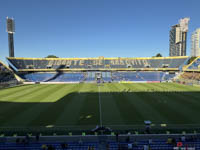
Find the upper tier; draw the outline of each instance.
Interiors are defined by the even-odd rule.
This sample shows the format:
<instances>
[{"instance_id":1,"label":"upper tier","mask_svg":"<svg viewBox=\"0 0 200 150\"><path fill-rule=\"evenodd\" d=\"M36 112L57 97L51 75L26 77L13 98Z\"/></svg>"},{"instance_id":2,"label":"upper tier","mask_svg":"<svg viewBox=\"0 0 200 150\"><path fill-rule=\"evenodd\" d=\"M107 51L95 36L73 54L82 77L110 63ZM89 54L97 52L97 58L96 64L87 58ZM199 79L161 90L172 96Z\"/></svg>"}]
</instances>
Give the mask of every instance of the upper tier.
<instances>
[{"instance_id":1,"label":"upper tier","mask_svg":"<svg viewBox=\"0 0 200 150\"><path fill-rule=\"evenodd\" d=\"M183 57L167 57L135 58L106 58L102 57L94 58L7 58L10 65L15 69L19 71L42 71L69 70L79 70L77 71L86 70L106 70L104 71L111 70L164 70L179 70L179 67L183 65L189 57L185 56Z\"/></svg>"},{"instance_id":2,"label":"upper tier","mask_svg":"<svg viewBox=\"0 0 200 150\"><path fill-rule=\"evenodd\" d=\"M189 64L186 68L186 71L196 71L200 72L200 55L198 58L197 56L195 60L194 58L194 61Z\"/></svg>"}]
</instances>

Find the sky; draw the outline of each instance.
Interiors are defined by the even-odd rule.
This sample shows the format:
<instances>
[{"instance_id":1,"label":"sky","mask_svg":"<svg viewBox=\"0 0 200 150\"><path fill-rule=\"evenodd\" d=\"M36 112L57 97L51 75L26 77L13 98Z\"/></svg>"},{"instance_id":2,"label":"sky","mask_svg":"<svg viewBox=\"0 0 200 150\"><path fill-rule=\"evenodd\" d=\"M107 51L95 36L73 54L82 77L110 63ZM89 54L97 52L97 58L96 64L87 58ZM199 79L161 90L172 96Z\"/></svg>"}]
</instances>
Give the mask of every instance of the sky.
<instances>
[{"instance_id":1,"label":"sky","mask_svg":"<svg viewBox=\"0 0 200 150\"><path fill-rule=\"evenodd\" d=\"M13 17L15 20L16 33L14 34L15 50L15 57L45 57L51 54L60 57L97 57L101 56L108 57L150 57L160 53L164 56L169 56L169 31L171 26L178 23L179 18L190 17L188 37L187 48L187 55L190 55L190 42L191 34L196 28L200 27L200 14L199 10L200 2L199 0L0 0L0 60L5 62L5 59L8 55L8 36L6 32L6 17Z\"/></svg>"}]
</instances>

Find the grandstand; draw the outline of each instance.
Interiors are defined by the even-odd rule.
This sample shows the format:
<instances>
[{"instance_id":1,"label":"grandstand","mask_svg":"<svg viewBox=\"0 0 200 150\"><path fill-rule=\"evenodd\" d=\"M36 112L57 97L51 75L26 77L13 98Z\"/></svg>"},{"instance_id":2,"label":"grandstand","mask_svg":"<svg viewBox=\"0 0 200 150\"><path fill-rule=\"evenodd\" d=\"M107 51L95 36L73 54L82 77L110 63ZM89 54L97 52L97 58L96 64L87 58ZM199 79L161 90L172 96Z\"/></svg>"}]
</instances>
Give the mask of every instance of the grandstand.
<instances>
[{"instance_id":1,"label":"grandstand","mask_svg":"<svg viewBox=\"0 0 200 150\"><path fill-rule=\"evenodd\" d=\"M4 64L1 62L0 63L0 84L1 86L7 84L12 84L17 82L17 78L18 78L13 72L13 71Z\"/></svg>"},{"instance_id":2,"label":"grandstand","mask_svg":"<svg viewBox=\"0 0 200 150\"><path fill-rule=\"evenodd\" d=\"M180 78L182 79L189 80L193 80L200 81L200 73L198 72L183 72L185 73L181 74Z\"/></svg>"},{"instance_id":3,"label":"grandstand","mask_svg":"<svg viewBox=\"0 0 200 150\"><path fill-rule=\"evenodd\" d=\"M107 141L102 147L101 139L100 141L98 136L94 136L86 137L82 136L81 139L83 140L82 143L79 142L80 138L76 137L64 137L59 141L52 141L51 142L52 138L45 138L50 140L45 141L43 137L41 141L36 141L34 136L31 136L31 140L29 140L29 142L25 144L21 142L9 141L8 141L4 143L0 143L0 148L1 150L10 149L20 150L24 149L39 150L45 145L48 147L52 147L57 150L86 150L90 149L99 150L99 149L110 150L142 150L144 149L144 145L148 145L151 149L152 150L179 150L180 148L181 147L177 147L176 142L182 143L182 148L186 148L189 150L198 150L200 147L200 142L199 137L198 135L192 136L194 135L188 135L184 136L186 140L182 142L181 138L184 135L171 135L169 138L163 135L155 136L157 135L151 136L147 135L143 136L129 135L125 134L127 135L120 135L118 141L116 141L115 137L111 136L107 136ZM106 137L100 137L103 139ZM23 137L20 138L23 139ZM148 140L151 139L151 141ZM18 138L13 138L16 139ZM129 147L131 146L132 148Z\"/></svg>"},{"instance_id":4,"label":"grandstand","mask_svg":"<svg viewBox=\"0 0 200 150\"><path fill-rule=\"evenodd\" d=\"M186 67L186 71L200 71L200 57L197 57L197 58L192 61L194 62L192 62Z\"/></svg>"},{"instance_id":5,"label":"grandstand","mask_svg":"<svg viewBox=\"0 0 200 150\"><path fill-rule=\"evenodd\" d=\"M195 140L188 140L184 142L182 147L200 148L199 139L200 123L199 114L199 95L200 91L197 87L173 83L159 83L166 82L180 81L188 79L199 80L199 58L195 59L188 64L190 57L185 56L181 57L163 57L141 58L106 58L102 57L94 58L23 58L7 57L9 67L0 62L0 81L7 83L13 81L23 83L21 86L0 90L0 114L5 115L0 118L0 149L41 149L42 145L50 145L59 150L62 149L62 144L66 143L69 149L77 149L87 150L89 147L95 149L108 149L112 150L123 149L128 149L128 145L133 144L137 140L137 146L131 149L139 150L143 149L144 145L149 145L152 150L169 150L173 149L177 146L166 142L170 135L180 143L180 138L183 134L189 139L195 135ZM26 133L30 134L30 140L28 144L22 142L16 143L16 138L25 139ZM152 121L150 128L150 133L144 122L146 120ZM42 140L36 142L34 139L36 134L40 134ZM153 143L149 144L149 133L153 135ZM120 134L119 141L116 141L116 135ZM80 137L83 141L82 145L79 143ZM128 142L127 137L130 138Z\"/></svg>"},{"instance_id":6,"label":"grandstand","mask_svg":"<svg viewBox=\"0 0 200 150\"><path fill-rule=\"evenodd\" d=\"M45 71L49 70L53 71L58 70L66 70L64 71L71 70L82 70L80 71L89 70L142 70L156 70L154 69L162 70L166 70L162 68L167 68L167 70L178 70L179 67L186 61L188 57L187 56L183 56L181 57L168 57L138 58L106 58L102 57L96 58L11 58L13 57L7 58L10 64L12 64L13 69L15 69L19 71Z\"/></svg>"},{"instance_id":7,"label":"grandstand","mask_svg":"<svg viewBox=\"0 0 200 150\"><path fill-rule=\"evenodd\" d=\"M183 70L177 77L175 80L177 82L185 84L194 85L200 85L200 57L192 57L189 62L188 65L183 66L182 70Z\"/></svg>"},{"instance_id":8,"label":"grandstand","mask_svg":"<svg viewBox=\"0 0 200 150\"><path fill-rule=\"evenodd\" d=\"M155 82L168 81L173 78L176 74L188 60L187 55L182 57L163 57L141 58L106 58L102 57L94 58L12 58L14 57L7 58L9 64L16 73L23 79L28 82L73 82L75 83L80 82L96 82L97 80L100 82L118 82L122 81L135 82Z\"/></svg>"}]
</instances>

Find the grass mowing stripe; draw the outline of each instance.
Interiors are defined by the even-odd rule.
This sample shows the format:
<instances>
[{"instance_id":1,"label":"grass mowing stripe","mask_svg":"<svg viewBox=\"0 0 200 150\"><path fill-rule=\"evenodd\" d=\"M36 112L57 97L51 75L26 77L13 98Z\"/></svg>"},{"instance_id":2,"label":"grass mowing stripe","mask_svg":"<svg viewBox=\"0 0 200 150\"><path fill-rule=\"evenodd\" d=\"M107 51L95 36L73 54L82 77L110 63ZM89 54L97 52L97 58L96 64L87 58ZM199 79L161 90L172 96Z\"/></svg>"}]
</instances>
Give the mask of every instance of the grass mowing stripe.
<instances>
[{"instance_id":1,"label":"grass mowing stripe","mask_svg":"<svg viewBox=\"0 0 200 150\"><path fill-rule=\"evenodd\" d=\"M19 92L24 91L22 90L29 88L37 86L35 85L25 85L27 86L22 86L10 88L4 90L0 90L0 98L3 98L7 96L12 95Z\"/></svg>"},{"instance_id":2,"label":"grass mowing stripe","mask_svg":"<svg viewBox=\"0 0 200 150\"><path fill-rule=\"evenodd\" d=\"M67 92L65 96L62 97L57 101L53 103L44 103L44 106L39 115L37 116L29 122L29 125L38 126L44 126L51 125L55 125L56 122L59 117L63 112L67 104L68 105L73 99L70 93ZM59 90L61 89L57 88L53 90L55 91L54 92ZM72 89L75 87L71 86Z\"/></svg>"},{"instance_id":3,"label":"grass mowing stripe","mask_svg":"<svg viewBox=\"0 0 200 150\"><path fill-rule=\"evenodd\" d=\"M66 104L62 114L58 117L55 124L61 126L70 126L77 125L78 120L80 119L80 115L79 115L81 108L83 104L83 102L86 96L86 94L79 92L83 89L85 89L85 84L77 84L77 86L71 89L71 92L67 95L71 96L72 100L67 106Z\"/></svg>"},{"instance_id":4,"label":"grass mowing stripe","mask_svg":"<svg viewBox=\"0 0 200 150\"><path fill-rule=\"evenodd\" d=\"M198 106L198 105L200 106L199 95L200 97L200 92L182 92L182 90L180 91L174 92L172 91L171 93L180 97L178 100L180 101L178 102L183 102L183 101L187 103L187 105L193 105L192 107ZM156 85L157 87L158 89L158 87L162 88L163 86L160 84ZM163 92L164 95L166 92ZM167 93L169 93L168 91ZM194 95L195 93L195 97ZM200 107L197 108L198 109Z\"/></svg>"},{"instance_id":5,"label":"grass mowing stripe","mask_svg":"<svg viewBox=\"0 0 200 150\"><path fill-rule=\"evenodd\" d=\"M168 85L171 86L176 87L181 89L185 91L195 91L200 92L200 88L188 85L186 85L175 83L170 84L172 85Z\"/></svg>"},{"instance_id":6,"label":"grass mowing stripe","mask_svg":"<svg viewBox=\"0 0 200 150\"><path fill-rule=\"evenodd\" d=\"M171 93L180 97L178 100L178 102L182 103L183 102L188 103L184 105L187 106L191 106L191 108L196 109L198 111L199 111L200 103L199 96L200 98L200 92L185 92L179 91L181 92L171 92ZM162 87L164 86L160 84L156 86L163 88ZM162 93L165 94L167 93Z\"/></svg>"},{"instance_id":7,"label":"grass mowing stripe","mask_svg":"<svg viewBox=\"0 0 200 150\"><path fill-rule=\"evenodd\" d=\"M44 126L51 124L54 125L80 125L85 126L98 124L99 120L98 88L96 84L69 84L65 85L34 85L18 87L2 90L0 90L0 100L9 101L11 102L0 102L0 125L13 126L35 126L45 125ZM186 123L200 123L200 119L198 117L200 114L199 109L200 103L199 98L200 92L200 88L172 83L132 84L126 84L110 83L100 87L101 94L102 116L103 114L102 121L104 125L123 124L127 125L130 124L143 124L143 120L149 119L157 123L188 124ZM5 97L10 93L8 91L15 93L14 99ZM29 87L31 91L26 91L27 87ZM133 118L133 114L134 112L137 117ZM129 112L129 116L125 114ZM35 89L40 88L40 91ZM16 103L11 101L16 100Z\"/></svg>"},{"instance_id":8,"label":"grass mowing stripe","mask_svg":"<svg viewBox=\"0 0 200 150\"><path fill-rule=\"evenodd\" d=\"M41 90L37 91L34 92L28 94L30 95L28 95L19 97L15 96L17 97L12 97L12 99L8 98L4 98L3 101L14 102L34 102L29 98L31 97L41 93L46 90L48 90L52 88L54 86L48 85L43 85L39 86L35 86ZM24 93L24 91L22 91L17 94L20 95ZM30 88L32 89L28 89L26 90L31 91L33 89L34 91L34 88Z\"/></svg>"},{"instance_id":9,"label":"grass mowing stripe","mask_svg":"<svg viewBox=\"0 0 200 150\"><path fill-rule=\"evenodd\" d=\"M45 87L39 91L30 95L27 96L29 97L22 97L24 98L20 101L35 102L51 102L53 98L49 99L48 96L52 94L58 90L59 90L59 88L64 86L66 85L45 85ZM58 99L53 100L55 101Z\"/></svg>"},{"instance_id":10,"label":"grass mowing stripe","mask_svg":"<svg viewBox=\"0 0 200 150\"><path fill-rule=\"evenodd\" d=\"M158 108L164 108L159 111L162 113L166 112L166 113L170 115L171 120L172 118L174 123L181 123L185 122L189 123L193 123L193 119L191 119L190 113L192 113L194 114L193 110L187 107L183 102L184 101L179 102L180 98L179 95L176 95L172 94L172 91L170 94L166 93L167 95L164 94L160 92L149 92L153 94L156 102L156 99L159 103L159 99L161 104L164 103L163 107L161 107L163 106L158 104ZM154 89L159 88L156 85L152 84L148 84L148 86L154 87ZM177 109L180 108L182 109ZM175 119L174 117L175 115Z\"/></svg>"},{"instance_id":11,"label":"grass mowing stripe","mask_svg":"<svg viewBox=\"0 0 200 150\"><path fill-rule=\"evenodd\" d=\"M150 120L154 123L164 123L169 122L168 118L165 117L167 116L164 116L157 110L144 100L144 92L132 92L127 94L131 95L129 97L133 98L135 100L131 100L131 101L135 106L135 107L140 113L143 117L142 116L144 122L145 119L146 120ZM142 84L141 86L140 84L136 86L130 84L126 84L126 85L128 88L132 88L132 85L134 89L140 88L138 89L140 89L145 86Z\"/></svg>"},{"instance_id":12,"label":"grass mowing stripe","mask_svg":"<svg viewBox=\"0 0 200 150\"><path fill-rule=\"evenodd\" d=\"M5 100L10 102L14 102L20 100L21 100L22 96L24 100L25 98L25 97L33 94L41 90L42 88L43 90L43 86L35 86L31 88L28 88L22 91L11 95L3 98L5 99Z\"/></svg>"},{"instance_id":13,"label":"grass mowing stripe","mask_svg":"<svg viewBox=\"0 0 200 150\"><path fill-rule=\"evenodd\" d=\"M123 124L123 120L121 115L115 102L115 98L113 96L113 91L116 91L116 88L113 86L109 84L104 84L104 86L101 86L101 98L102 110L102 114L103 116L102 121L105 126L107 126L115 124L120 125L118 124Z\"/></svg>"},{"instance_id":14,"label":"grass mowing stripe","mask_svg":"<svg viewBox=\"0 0 200 150\"><path fill-rule=\"evenodd\" d=\"M158 98L158 94L154 92L136 92L135 94L140 97L141 97L142 101L148 105L155 111L157 111L159 115L163 117L157 120L157 122L154 118L154 121L158 123L163 123L160 121L167 121L167 123L173 123L171 119L169 117L174 115L174 112L172 115L171 112L173 112L170 107L168 108L166 104L165 105L166 99L162 100L162 95L161 97L159 96ZM145 90L151 89L153 88L153 84L141 84L141 86L145 86Z\"/></svg>"},{"instance_id":15,"label":"grass mowing stripe","mask_svg":"<svg viewBox=\"0 0 200 150\"><path fill-rule=\"evenodd\" d=\"M19 114L14 118L8 121L7 124L12 124L10 123L11 121L13 125L17 125L26 126L39 115L40 115L41 111L45 109L45 107L51 104L47 103L41 103L40 101L33 103L28 103L25 105L32 105L30 106L26 106L29 108L27 109L22 113ZM59 88L55 88L58 89L60 90L58 91L62 91L65 86L66 85L60 85ZM30 117L31 115L31 119ZM56 91L55 92L56 94Z\"/></svg>"},{"instance_id":16,"label":"grass mowing stripe","mask_svg":"<svg viewBox=\"0 0 200 150\"><path fill-rule=\"evenodd\" d=\"M25 111L30 108L30 105L27 105L27 103L19 103L11 101L12 100L10 100L7 99L2 101L10 101L12 102L0 102L1 103L0 108L4 107L2 108L4 109L0 109L0 125L6 124L8 122L12 121L12 119L17 117L17 116L21 114ZM21 91L22 93L24 92L22 91ZM41 86L36 86L39 87ZM32 105L31 106L32 108Z\"/></svg>"},{"instance_id":17,"label":"grass mowing stripe","mask_svg":"<svg viewBox=\"0 0 200 150\"><path fill-rule=\"evenodd\" d=\"M12 102L13 106L12 104L13 107L12 108L13 111L10 111L9 109L3 113L9 118L5 118L1 124L1 125L14 124L12 123L20 124L21 119L20 121L18 120L13 122L13 118L15 120L16 117L17 119L17 116L25 114L26 116L26 113L24 113L39 103L31 103L27 100L25 101L28 101L24 103L22 102L18 103L20 102ZM49 88L51 87L49 84L48 86L44 86ZM36 111L38 110L34 110L34 112ZM30 114L29 118L31 116ZM27 115L28 117L28 114ZM30 121L30 118L29 119Z\"/></svg>"},{"instance_id":18,"label":"grass mowing stripe","mask_svg":"<svg viewBox=\"0 0 200 150\"><path fill-rule=\"evenodd\" d=\"M77 122L77 125L85 125L83 126L90 125L95 125L99 124L99 117L100 119L99 112L99 108L97 88L97 84L87 84L89 85L84 84L86 85L85 89L88 89L88 92L81 94L86 94L85 98L83 100L82 106L79 113L80 118ZM89 92L92 91L94 92Z\"/></svg>"},{"instance_id":19,"label":"grass mowing stripe","mask_svg":"<svg viewBox=\"0 0 200 150\"><path fill-rule=\"evenodd\" d=\"M67 85L61 85L58 87L54 87L54 91L53 88L51 93L51 91L47 92L49 93L45 95L47 96L43 98L42 101L45 102L54 102L59 101L60 98L67 95L68 94L69 94L70 90L69 88L73 89L73 88L77 86L75 85L71 86Z\"/></svg>"},{"instance_id":20,"label":"grass mowing stripe","mask_svg":"<svg viewBox=\"0 0 200 150\"><path fill-rule=\"evenodd\" d=\"M176 88L182 91L183 91L183 90L187 92L182 92L182 95L187 96L188 96L189 99L192 99L200 101L198 100L199 98L200 88L193 87L191 86L187 86L187 91L185 86L187 85L183 85L175 84L176 85L172 87L175 88ZM194 90L191 90L192 89Z\"/></svg>"},{"instance_id":21,"label":"grass mowing stripe","mask_svg":"<svg viewBox=\"0 0 200 150\"><path fill-rule=\"evenodd\" d=\"M142 116L136 109L134 105L131 103L126 95L126 93L114 93L113 96L115 100L115 102L123 118L124 124L131 124L136 123L136 120L139 121L141 120ZM118 89L120 89L119 86L117 86L113 85Z\"/></svg>"},{"instance_id":22,"label":"grass mowing stripe","mask_svg":"<svg viewBox=\"0 0 200 150\"><path fill-rule=\"evenodd\" d=\"M80 115L80 111L84 101L83 99L85 99L86 95L87 94L80 94L70 93L67 98L69 99L73 99L66 105L65 106L65 107L63 111L57 119L55 123L55 125L62 126L71 126L78 125L77 123L81 116Z\"/></svg>"}]
</instances>

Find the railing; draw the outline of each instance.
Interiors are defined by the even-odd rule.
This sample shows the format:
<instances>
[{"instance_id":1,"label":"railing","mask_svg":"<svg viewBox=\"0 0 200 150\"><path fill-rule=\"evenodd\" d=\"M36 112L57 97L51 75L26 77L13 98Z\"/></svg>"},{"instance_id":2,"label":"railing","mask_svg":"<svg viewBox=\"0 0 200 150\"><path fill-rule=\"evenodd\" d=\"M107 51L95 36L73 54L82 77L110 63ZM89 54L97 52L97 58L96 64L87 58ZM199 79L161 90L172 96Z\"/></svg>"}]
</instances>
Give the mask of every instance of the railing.
<instances>
[{"instance_id":1,"label":"railing","mask_svg":"<svg viewBox=\"0 0 200 150\"><path fill-rule=\"evenodd\" d=\"M105 125L104 130L103 129L97 130L93 130L98 128L94 125L86 126L53 126L49 125L49 126L28 127L0 127L0 136L9 135L11 136L16 135L36 134L47 135L98 135L102 135L100 134L110 135L115 132L122 134L126 134L129 132L133 134L144 134L148 133L153 134L170 134L175 133L179 134L192 133L200 133L200 124L151 124L151 125L147 132L147 126L143 125Z\"/></svg>"}]
</instances>

